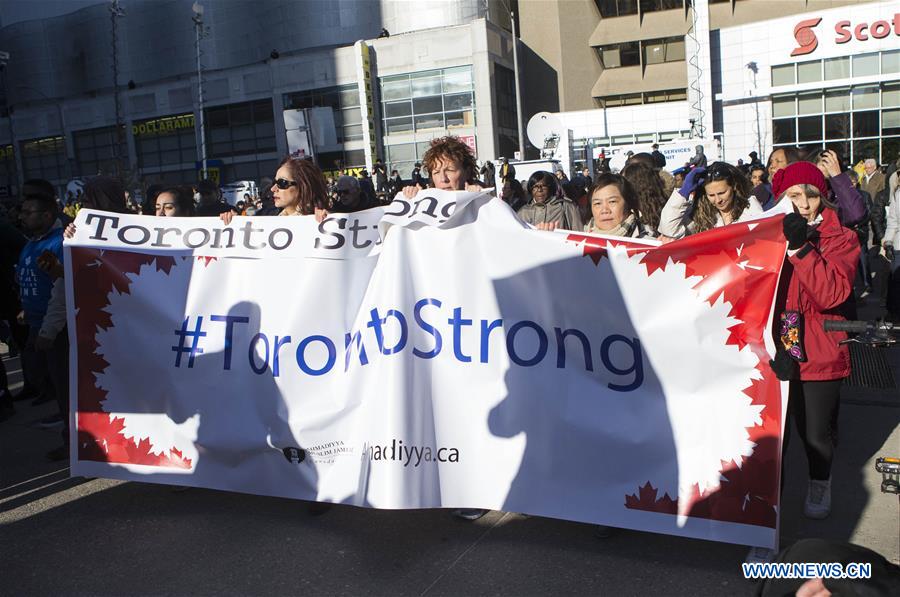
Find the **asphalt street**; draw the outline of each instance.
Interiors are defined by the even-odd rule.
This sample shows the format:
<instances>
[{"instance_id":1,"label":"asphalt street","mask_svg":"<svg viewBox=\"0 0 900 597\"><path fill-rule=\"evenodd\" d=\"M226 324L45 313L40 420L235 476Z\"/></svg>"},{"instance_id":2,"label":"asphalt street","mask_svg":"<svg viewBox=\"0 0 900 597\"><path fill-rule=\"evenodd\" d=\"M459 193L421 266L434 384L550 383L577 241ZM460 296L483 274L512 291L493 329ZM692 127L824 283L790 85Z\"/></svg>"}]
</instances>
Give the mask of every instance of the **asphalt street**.
<instances>
[{"instance_id":1,"label":"asphalt street","mask_svg":"<svg viewBox=\"0 0 900 597\"><path fill-rule=\"evenodd\" d=\"M494 511L474 523L457 520L444 510L382 511L337 505L319 517L311 514L305 502L201 489L184 490L151 483L71 478L66 464L49 462L43 455L60 442L57 432L35 428L35 423L55 410L55 405L18 402L16 416L0 424L0 595L450 595L521 595L544 594L607 595L748 595L755 587L740 574L746 547L623 530L601 540L590 525ZM802 517L806 463L799 440L790 442L780 538L784 547L806 536L848 540L872 549L900 564L900 506L897 495L880 493L881 476L873 468L877 455L900 455L900 392L844 386L840 416L840 440L833 476L833 513L826 521L813 521ZM15 391L22 381L17 359L4 357ZM895 379L900 380L900 348L887 353Z\"/></svg>"}]
</instances>

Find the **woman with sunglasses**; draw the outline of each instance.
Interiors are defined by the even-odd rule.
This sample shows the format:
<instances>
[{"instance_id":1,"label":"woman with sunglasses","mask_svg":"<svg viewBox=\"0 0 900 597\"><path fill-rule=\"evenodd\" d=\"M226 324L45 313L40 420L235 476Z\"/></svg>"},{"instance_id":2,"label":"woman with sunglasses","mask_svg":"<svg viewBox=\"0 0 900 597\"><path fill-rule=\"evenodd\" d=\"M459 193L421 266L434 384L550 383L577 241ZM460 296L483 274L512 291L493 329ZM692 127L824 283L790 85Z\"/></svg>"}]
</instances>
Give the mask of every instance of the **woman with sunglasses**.
<instances>
[{"instance_id":1,"label":"woman with sunglasses","mask_svg":"<svg viewBox=\"0 0 900 597\"><path fill-rule=\"evenodd\" d=\"M696 168L687 175L681 188L672 193L661 214L659 229L661 235L674 239L741 221L762 213L762 208L756 198L752 196L749 181L737 168L724 162L715 162L708 169Z\"/></svg>"},{"instance_id":2,"label":"woman with sunglasses","mask_svg":"<svg viewBox=\"0 0 900 597\"><path fill-rule=\"evenodd\" d=\"M321 220L327 214L326 210L328 198L324 175L317 165L312 160L295 158L288 156L279 165L271 189L272 197L275 207L279 209L278 216L315 215ZM220 219L227 225L233 220L234 212L227 212L220 215Z\"/></svg>"}]
</instances>

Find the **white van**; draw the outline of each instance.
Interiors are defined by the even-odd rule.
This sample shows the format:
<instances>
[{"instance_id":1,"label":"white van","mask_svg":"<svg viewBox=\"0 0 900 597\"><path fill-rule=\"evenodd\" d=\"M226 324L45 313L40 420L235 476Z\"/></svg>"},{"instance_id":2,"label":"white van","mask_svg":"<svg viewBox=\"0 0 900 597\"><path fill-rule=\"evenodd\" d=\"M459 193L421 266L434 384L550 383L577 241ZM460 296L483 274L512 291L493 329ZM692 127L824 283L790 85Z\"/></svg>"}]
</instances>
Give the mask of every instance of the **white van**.
<instances>
[{"instance_id":1,"label":"white van","mask_svg":"<svg viewBox=\"0 0 900 597\"><path fill-rule=\"evenodd\" d=\"M257 183L253 181L236 181L228 184L221 186L222 199L230 205L234 206L240 201L246 201L245 195L249 195L250 200L254 200L258 195Z\"/></svg>"}]
</instances>

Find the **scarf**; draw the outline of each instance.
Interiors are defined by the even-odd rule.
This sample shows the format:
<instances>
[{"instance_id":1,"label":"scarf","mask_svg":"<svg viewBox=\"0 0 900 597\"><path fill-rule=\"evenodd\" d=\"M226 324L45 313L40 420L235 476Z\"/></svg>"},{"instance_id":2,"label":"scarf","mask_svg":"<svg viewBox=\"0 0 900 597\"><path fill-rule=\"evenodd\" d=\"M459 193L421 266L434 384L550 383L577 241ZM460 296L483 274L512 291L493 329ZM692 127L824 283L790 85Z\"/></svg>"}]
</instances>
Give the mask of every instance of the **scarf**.
<instances>
[{"instance_id":1,"label":"scarf","mask_svg":"<svg viewBox=\"0 0 900 597\"><path fill-rule=\"evenodd\" d=\"M609 230L600 230L595 227L594 220L592 217L585 227L585 231L587 232L603 234L608 236L631 237L636 226L636 216L632 213L617 226Z\"/></svg>"}]
</instances>

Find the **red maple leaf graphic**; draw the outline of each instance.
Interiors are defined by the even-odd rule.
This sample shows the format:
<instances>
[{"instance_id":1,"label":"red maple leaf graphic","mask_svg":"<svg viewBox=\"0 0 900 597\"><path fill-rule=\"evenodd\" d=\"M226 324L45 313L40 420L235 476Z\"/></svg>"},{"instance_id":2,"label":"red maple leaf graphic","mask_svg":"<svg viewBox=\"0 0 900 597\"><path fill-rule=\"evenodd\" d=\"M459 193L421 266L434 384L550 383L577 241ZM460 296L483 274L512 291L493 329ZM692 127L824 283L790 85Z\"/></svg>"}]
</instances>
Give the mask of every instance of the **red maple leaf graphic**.
<instances>
[{"instance_id":1,"label":"red maple leaf graphic","mask_svg":"<svg viewBox=\"0 0 900 597\"><path fill-rule=\"evenodd\" d=\"M650 275L671 263L683 263L688 276L701 278L693 287L701 299L713 303L720 298L732 305L729 314L740 322L729 328L730 335L727 343L750 349L759 359L758 371L762 379L750 379L744 391L755 405L762 405L761 424L747 428L748 437L755 445L751 454L740 463L724 462L720 470L723 479L718 490L702 494L696 484L687 499L689 516L764 526L774 528L779 497L780 445L782 406L781 385L769 368L764 336L770 333L768 317L785 253L785 246L780 217L776 217L714 229L654 248L646 249L641 261ZM675 514L680 504L665 495L657 500L657 491L649 480L636 494L626 495L626 508Z\"/></svg>"},{"instance_id":2,"label":"red maple leaf graphic","mask_svg":"<svg viewBox=\"0 0 900 597\"><path fill-rule=\"evenodd\" d=\"M124 422L105 413L102 406L107 393L96 385L97 374L103 373L109 365L97 352L98 346L96 335L97 329L107 329L112 326L111 314L106 311L110 292L129 293L131 281L126 275L139 273L141 266L154 264L158 271L168 273L175 264L174 258L115 251L107 251L73 246L71 253L76 321L78 371L77 386L78 460L152 465L163 467L190 468L192 462L175 449L163 454L151 454L149 442L143 440L137 444L123 434Z\"/></svg>"}]
</instances>

